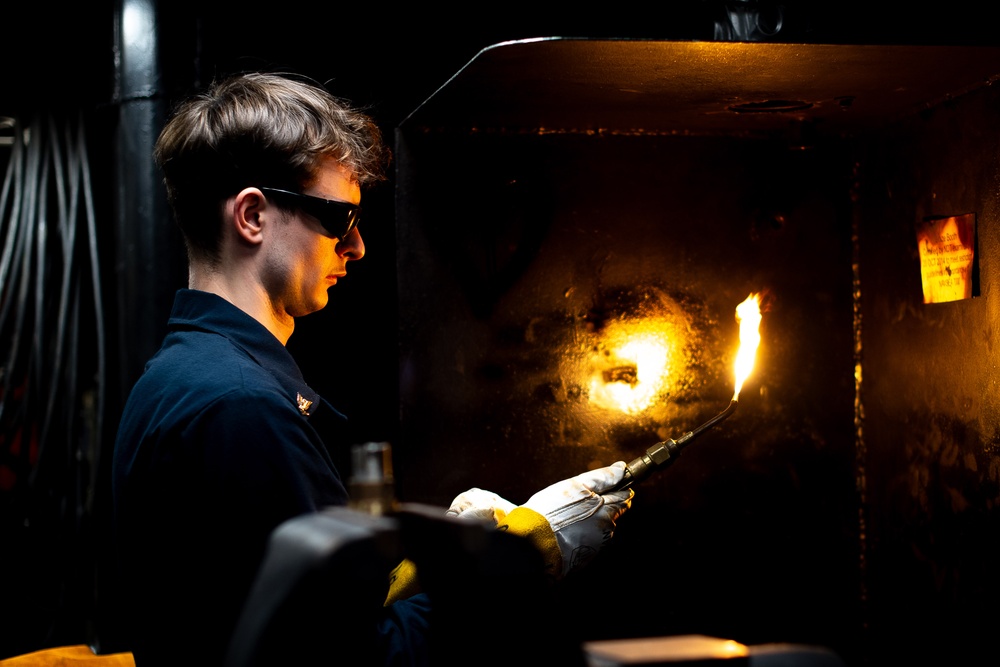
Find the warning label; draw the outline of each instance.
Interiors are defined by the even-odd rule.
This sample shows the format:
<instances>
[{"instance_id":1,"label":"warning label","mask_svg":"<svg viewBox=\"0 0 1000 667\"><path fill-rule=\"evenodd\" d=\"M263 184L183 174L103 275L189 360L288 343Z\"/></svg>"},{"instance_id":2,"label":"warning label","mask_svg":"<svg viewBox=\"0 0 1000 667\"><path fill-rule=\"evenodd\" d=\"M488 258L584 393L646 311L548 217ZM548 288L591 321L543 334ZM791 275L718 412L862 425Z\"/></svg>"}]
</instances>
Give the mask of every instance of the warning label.
<instances>
[{"instance_id":1,"label":"warning label","mask_svg":"<svg viewBox=\"0 0 1000 667\"><path fill-rule=\"evenodd\" d=\"M924 222L918 229L918 243L921 268L924 303L948 302L973 297L973 271L975 255L975 213L958 216L935 219Z\"/></svg>"}]
</instances>

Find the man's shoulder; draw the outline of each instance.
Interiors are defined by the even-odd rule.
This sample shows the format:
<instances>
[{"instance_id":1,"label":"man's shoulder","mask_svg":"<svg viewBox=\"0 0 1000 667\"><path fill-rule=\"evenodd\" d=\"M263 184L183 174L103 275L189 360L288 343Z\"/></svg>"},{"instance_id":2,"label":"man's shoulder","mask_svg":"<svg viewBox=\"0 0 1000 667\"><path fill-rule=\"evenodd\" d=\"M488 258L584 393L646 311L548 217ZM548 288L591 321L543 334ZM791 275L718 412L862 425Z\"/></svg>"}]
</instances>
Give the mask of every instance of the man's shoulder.
<instances>
[{"instance_id":1,"label":"man's shoulder","mask_svg":"<svg viewBox=\"0 0 1000 667\"><path fill-rule=\"evenodd\" d=\"M255 361L251 356L225 337L209 333L195 332L173 341L168 340L147 365L145 371L134 386L124 408L119 429L119 437L136 444L154 433L156 438L171 437L180 431L192 432L215 428L244 433L284 422L289 429L296 421L297 409L278 379Z\"/></svg>"},{"instance_id":2,"label":"man's shoulder","mask_svg":"<svg viewBox=\"0 0 1000 667\"><path fill-rule=\"evenodd\" d=\"M189 331L181 334L168 336L158 353L148 362L146 371L170 372L176 369L205 381L233 379L248 373L270 375L248 352L223 335L206 331Z\"/></svg>"},{"instance_id":3,"label":"man's shoulder","mask_svg":"<svg viewBox=\"0 0 1000 667\"><path fill-rule=\"evenodd\" d=\"M147 365L136 387L144 393L171 397L189 403L204 403L221 399L240 400L239 396L252 397L258 401L269 396L283 396L284 392L277 378L259 363L247 352L224 336L208 332L187 332L182 336L168 336L163 346Z\"/></svg>"}]
</instances>

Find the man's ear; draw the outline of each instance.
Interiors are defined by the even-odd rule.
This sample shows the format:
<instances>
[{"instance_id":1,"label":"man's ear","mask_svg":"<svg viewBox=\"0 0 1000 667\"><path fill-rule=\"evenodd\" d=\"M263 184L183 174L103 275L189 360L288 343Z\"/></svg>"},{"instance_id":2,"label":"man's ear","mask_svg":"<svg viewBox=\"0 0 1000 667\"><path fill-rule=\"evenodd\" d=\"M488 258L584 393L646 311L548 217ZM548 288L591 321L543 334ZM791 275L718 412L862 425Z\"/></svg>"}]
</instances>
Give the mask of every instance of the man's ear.
<instances>
[{"instance_id":1,"label":"man's ear","mask_svg":"<svg viewBox=\"0 0 1000 667\"><path fill-rule=\"evenodd\" d=\"M252 244L258 244L263 240L264 212L267 207L267 201L259 189L254 187L249 187L240 191L232 201L230 222L236 231L239 238L245 242Z\"/></svg>"}]
</instances>

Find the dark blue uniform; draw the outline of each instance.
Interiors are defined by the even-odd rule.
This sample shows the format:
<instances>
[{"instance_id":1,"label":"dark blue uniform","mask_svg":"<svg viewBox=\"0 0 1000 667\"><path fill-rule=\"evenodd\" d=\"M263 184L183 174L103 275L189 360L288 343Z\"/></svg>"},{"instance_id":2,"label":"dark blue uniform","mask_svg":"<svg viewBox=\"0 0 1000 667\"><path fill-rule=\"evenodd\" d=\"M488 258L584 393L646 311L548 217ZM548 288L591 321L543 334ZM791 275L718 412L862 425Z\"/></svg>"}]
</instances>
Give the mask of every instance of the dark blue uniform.
<instances>
[{"instance_id":1,"label":"dark blue uniform","mask_svg":"<svg viewBox=\"0 0 1000 667\"><path fill-rule=\"evenodd\" d=\"M346 419L308 386L289 352L264 326L218 295L183 289L176 296L167 336L131 393L122 416L114 453L113 478L116 530L124 588L133 601L126 614L133 627L133 649L138 667L160 664L222 664L228 642L273 529L287 519L328 506L347 504L347 490L326 446L349 447L342 437ZM379 632L397 643L421 626L421 605L414 601L411 609L393 609ZM330 604L338 604L335 591L331 591Z\"/></svg>"}]
</instances>

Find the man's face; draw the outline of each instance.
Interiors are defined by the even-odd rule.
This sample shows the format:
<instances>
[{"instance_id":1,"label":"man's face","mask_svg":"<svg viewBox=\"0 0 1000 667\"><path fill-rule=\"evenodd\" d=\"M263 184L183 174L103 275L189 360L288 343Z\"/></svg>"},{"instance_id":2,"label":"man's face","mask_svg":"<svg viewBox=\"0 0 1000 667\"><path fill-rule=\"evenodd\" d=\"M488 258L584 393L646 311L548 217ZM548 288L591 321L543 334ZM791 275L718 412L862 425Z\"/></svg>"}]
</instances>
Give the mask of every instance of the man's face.
<instances>
[{"instance_id":1,"label":"man's face","mask_svg":"<svg viewBox=\"0 0 1000 667\"><path fill-rule=\"evenodd\" d=\"M359 230L355 228L342 239L330 236L315 218L297 209L289 207L285 219L272 226L269 246L263 268L262 283L266 289L276 316L298 317L323 309L329 300L327 290L346 274L347 262L363 257L365 249ZM360 187L338 163L330 159L322 167L315 182L301 193L322 198L359 204L361 198Z\"/></svg>"}]
</instances>

